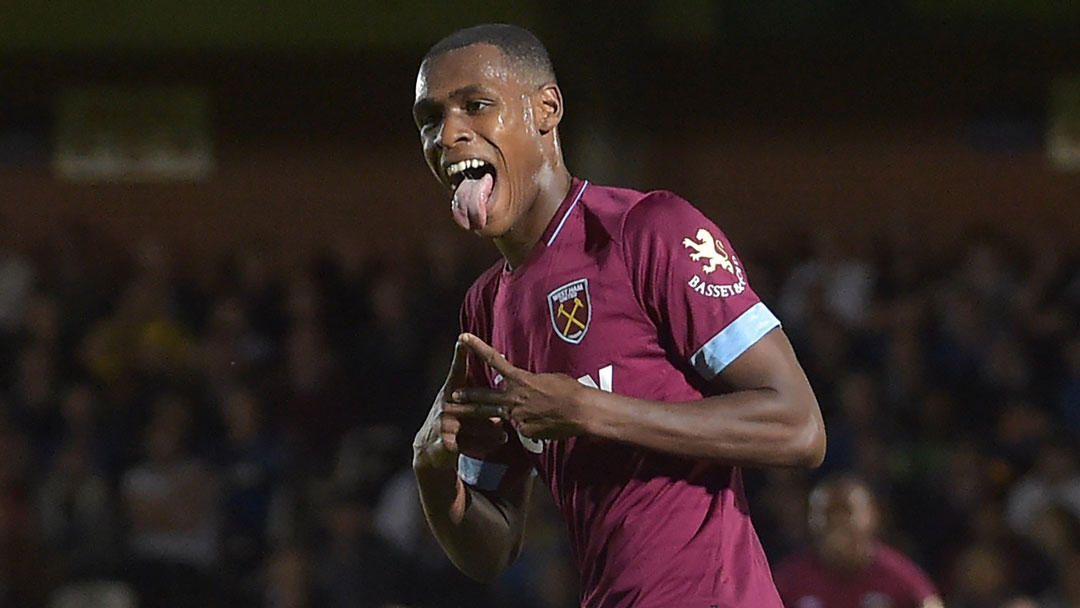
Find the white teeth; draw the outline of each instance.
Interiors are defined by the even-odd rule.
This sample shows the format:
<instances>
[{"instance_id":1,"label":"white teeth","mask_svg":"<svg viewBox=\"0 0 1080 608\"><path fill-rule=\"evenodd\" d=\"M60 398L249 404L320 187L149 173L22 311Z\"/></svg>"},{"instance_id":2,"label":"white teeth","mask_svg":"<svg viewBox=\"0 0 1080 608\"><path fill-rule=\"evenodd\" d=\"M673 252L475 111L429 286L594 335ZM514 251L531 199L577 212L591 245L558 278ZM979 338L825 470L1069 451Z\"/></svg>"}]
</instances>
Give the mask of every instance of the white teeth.
<instances>
[{"instance_id":1,"label":"white teeth","mask_svg":"<svg viewBox=\"0 0 1080 608\"><path fill-rule=\"evenodd\" d=\"M485 161L478 159L468 159L449 165L446 169L447 175L451 177L467 169L473 168L477 168L487 165Z\"/></svg>"}]
</instances>

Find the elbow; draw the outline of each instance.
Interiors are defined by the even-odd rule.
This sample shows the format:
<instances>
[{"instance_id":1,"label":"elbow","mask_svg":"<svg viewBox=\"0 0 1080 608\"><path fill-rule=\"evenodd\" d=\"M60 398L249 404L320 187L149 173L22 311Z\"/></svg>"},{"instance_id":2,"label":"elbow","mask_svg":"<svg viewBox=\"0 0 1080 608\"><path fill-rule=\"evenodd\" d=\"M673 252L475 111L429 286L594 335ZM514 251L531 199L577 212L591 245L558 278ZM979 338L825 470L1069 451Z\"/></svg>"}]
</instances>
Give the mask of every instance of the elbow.
<instances>
[{"instance_id":1,"label":"elbow","mask_svg":"<svg viewBox=\"0 0 1080 608\"><path fill-rule=\"evenodd\" d=\"M459 566L459 570L469 578L478 583L484 585L492 584L502 572L502 570L494 569L481 570L475 569L467 569Z\"/></svg>"},{"instance_id":2,"label":"elbow","mask_svg":"<svg viewBox=\"0 0 1080 608\"><path fill-rule=\"evenodd\" d=\"M481 584L487 585L492 583L516 561L517 554L513 553L508 559L501 561L488 562L480 564L476 563L460 563L456 560L452 560L461 572L471 579Z\"/></svg>"},{"instance_id":3,"label":"elbow","mask_svg":"<svg viewBox=\"0 0 1080 608\"><path fill-rule=\"evenodd\" d=\"M789 443L788 458L788 465L800 468L813 469L818 467L823 463L826 452L826 436L823 422L816 401L802 423L793 428Z\"/></svg>"},{"instance_id":4,"label":"elbow","mask_svg":"<svg viewBox=\"0 0 1080 608\"><path fill-rule=\"evenodd\" d=\"M812 439L807 441L799 452L799 458L796 463L796 466L808 469L816 469L823 463L826 453L826 438L824 429L819 427L814 430Z\"/></svg>"},{"instance_id":5,"label":"elbow","mask_svg":"<svg viewBox=\"0 0 1080 608\"><path fill-rule=\"evenodd\" d=\"M455 555L448 554L457 568L469 578L481 584L490 584L514 564L521 551L523 543L523 538L519 538L514 544L505 551L499 549L492 545L486 547L494 551L481 556L477 551L470 551L467 556L459 554Z\"/></svg>"}]
</instances>

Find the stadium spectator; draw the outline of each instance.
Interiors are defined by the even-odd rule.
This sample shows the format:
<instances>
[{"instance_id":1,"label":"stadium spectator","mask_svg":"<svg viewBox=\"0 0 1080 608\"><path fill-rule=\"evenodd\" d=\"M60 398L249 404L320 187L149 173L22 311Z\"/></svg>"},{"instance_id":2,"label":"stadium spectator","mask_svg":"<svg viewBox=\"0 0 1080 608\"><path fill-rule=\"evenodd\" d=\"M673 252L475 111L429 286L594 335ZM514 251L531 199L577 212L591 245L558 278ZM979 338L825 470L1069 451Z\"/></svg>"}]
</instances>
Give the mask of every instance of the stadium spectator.
<instances>
[{"instance_id":1,"label":"stadium spectator","mask_svg":"<svg viewBox=\"0 0 1080 608\"><path fill-rule=\"evenodd\" d=\"M826 479L810 493L808 519L814 548L795 553L776 568L775 579L785 606L789 608L859 608L869 606L889 606L897 608L939 608L943 605L934 584L926 573L896 550L877 540L879 518L875 500L868 487L856 478L843 476Z\"/></svg>"},{"instance_id":2,"label":"stadium spectator","mask_svg":"<svg viewBox=\"0 0 1080 608\"><path fill-rule=\"evenodd\" d=\"M59 575L63 580L111 574L118 561L119 520L118 507L111 482L106 473L110 461L106 439L98 429L98 403L96 393L86 384L76 384L67 391L62 404L63 428L47 447L49 455L43 469L43 478L35 494L35 518L44 548L58 561Z\"/></svg>"},{"instance_id":3,"label":"stadium spectator","mask_svg":"<svg viewBox=\"0 0 1080 608\"><path fill-rule=\"evenodd\" d=\"M271 512L287 466L284 450L273 433L266 428L261 404L252 391L241 386L227 393L220 402L220 413L224 424L225 434L221 466L222 478L220 514L220 548L222 564L229 576L243 578L256 572L268 550Z\"/></svg>"},{"instance_id":4,"label":"stadium spectator","mask_svg":"<svg viewBox=\"0 0 1080 608\"><path fill-rule=\"evenodd\" d=\"M263 548L243 553L253 574L221 581L232 596L264 604L269 585L284 586L265 574L295 546L314 556L329 542L324 497L345 442L362 442L373 423L392 423L399 433L412 433L428 405L400 400L387 405L349 397L367 389L357 371L371 355L368 337L388 333L373 310L378 269L396 265L412 286L442 275L441 260L457 251L442 243L407 268L377 252L335 242L306 258L270 240L225 252L222 258L158 243L170 277L155 288L165 306L134 306L135 294L154 284L126 241L111 241L87 227L61 221L54 233L33 248L5 250L33 269L33 282L0 338L0 594L31 608L43 605L49 587L84 572L87 560L103 576L130 577L105 554L129 546L139 529L117 525L123 518L125 474L145 463L141 441L157 416L150 406L167 393L181 391L192 419L187 454L221 465L222 493L208 507L222 526L208 544L221 560L230 560L241 504L260 505L273 494L264 534L243 527L242 536L263 534ZM938 247L918 223L873 234L880 248L871 256L841 238L834 258L861 260L875 279L861 324L849 325L815 309L801 321L785 319L834 433L826 466L841 471L844 453L839 430L850 423L849 446L876 455L871 475L887 540L925 567L948 605L1028 597L1046 608L1080 605L1075 514L1061 500L1075 475L1080 422L1080 277L1076 243L1066 243L1050 256L1039 243L992 241L981 254L965 254L967 245ZM506 589L526 580L574 596L573 583L539 571L569 557L538 509L536 555L525 554L506 579L490 589L471 585L450 566L424 529L406 456L390 455L395 477L374 484L382 497L373 526L410 580L439 581L457 596L437 597L426 587L405 582L401 601L411 607L501 608L521 598ZM412 336L416 354L394 363L411 384L426 387L446 370L445 335L456 335L457 316L438 330L446 301L460 301L465 283L491 261L461 244L461 265L437 292L387 289L383 302L404 303L403 323L426 327ZM769 558L776 564L806 540L805 496L817 477L787 470L746 477L754 519ZM762 299L772 303L797 266L819 256L791 235L792 245L743 246ZM237 483L264 448L245 448L249 417L224 415L233 392L250 394L262 437L271 437L283 465L258 485ZM173 360L151 369L140 361L128 328L145 315L147 309L169 329L155 335ZM336 425L319 423L324 460L316 467L303 443L284 441L306 433L308 402ZM986 301L988 267L1006 265L988 276L1019 283L1023 297ZM300 558L311 591L325 575L320 559ZM48 395L43 409L26 408L34 395ZM289 292L306 292L304 305L289 305ZM1012 357L1022 375L1001 368ZM107 511L114 523L90 524ZM309 288L290 287L306 274ZM955 294L962 276L969 295ZM853 439L869 428L863 447Z\"/></svg>"},{"instance_id":5,"label":"stadium spectator","mask_svg":"<svg viewBox=\"0 0 1080 608\"><path fill-rule=\"evenodd\" d=\"M217 479L211 470L191 453L188 445L192 416L189 404L176 394L165 394L153 404L153 415L144 432L145 460L125 473L122 482L122 495L130 525L128 569L143 601L149 606L192 607L205 605L217 592L211 570L218 562Z\"/></svg>"}]
</instances>

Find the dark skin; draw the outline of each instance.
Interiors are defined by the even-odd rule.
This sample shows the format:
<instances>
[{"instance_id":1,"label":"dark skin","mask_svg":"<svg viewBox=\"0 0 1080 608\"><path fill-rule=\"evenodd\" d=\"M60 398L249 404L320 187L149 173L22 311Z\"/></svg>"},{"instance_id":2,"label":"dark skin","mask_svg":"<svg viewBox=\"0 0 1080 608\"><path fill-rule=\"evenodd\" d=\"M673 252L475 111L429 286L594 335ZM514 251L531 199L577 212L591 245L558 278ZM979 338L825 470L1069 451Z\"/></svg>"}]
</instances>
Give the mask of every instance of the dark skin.
<instances>
[{"instance_id":1,"label":"dark skin","mask_svg":"<svg viewBox=\"0 0 1080 608\"><path fill-rule=\"evenodd\" d=\"M854 573L866 567L872 558L878 523L877 511L869 490L861 483L846 478L820 484L810 495L808 517L815 548L823 562L831 569L840 573Z\"/></svg>"},{"instance_id":2,"label":"dark skin","mask_svg":"<svg viewBox=\"0 0 1080 608\"><path fill-rule=\"evenodd\" d=\"M637 399L589 388L564 374L533 373L515 366L477 336L463 333L459 338L450 372L414 442L414 466L428 523L448 555L462 571L479 580L489 580L511 564L521 546L530 487L527 471L503 480L498 492L482 492L466 486L456 474L457 456L462 449L484 452L507 442L506 420L526 436L544 440L591 435L695 459L754 466L818 466L824 457L825 433L817 401L784 333L777 328L765 336L712 380L713 396L681 405ZM479 158L492 164L497 172L484 227L473 231L493 240L511 268L520 264L534 247L570 188L570 175L563 162L557 130L563 109L559 86L513 66L496 47L479 44L444 53L420 66L414 112L428 165L442 184L454 188L445 167L460 160ZM504 389L465 387L467 349L505 378Z\"/></svg>"},{"instance_id":3,"label":"dark skin","mask_svg":"<svg viewBox=\"0 0 1080 608\"><path fill-rule=\"evenodd\" d=\"M480 236L491 238L511 267L519 265L532 249L570 189L571 177L563 161L556 128L563 115L562 95L556 83L521 74L493 45L475 45L434 57L422 66L417 81L413 115L421 137L425 159L438 180L452 192L452 179L447 175L446 166L458 161L473 158L486 161L495 167L495 180L486 226L475 232Z\"/></svg>"},{"instance_id":4,"label":"dark skin","mask_svg":"<svg viewBox=\"0 0 1080 608\"><path fill-rule=\"evenodd\" d=\"M860 481L853 478L842 477L823 482L812 491L809 500L808 520L815 551L828 569L842 577L853 576L870 567L874 557L874 548L877 541L879 521L877 506L869 489ZM922 599L921 608L942 608L943 604L939 596L933 595Z\"/></svg>"}]
</instances>

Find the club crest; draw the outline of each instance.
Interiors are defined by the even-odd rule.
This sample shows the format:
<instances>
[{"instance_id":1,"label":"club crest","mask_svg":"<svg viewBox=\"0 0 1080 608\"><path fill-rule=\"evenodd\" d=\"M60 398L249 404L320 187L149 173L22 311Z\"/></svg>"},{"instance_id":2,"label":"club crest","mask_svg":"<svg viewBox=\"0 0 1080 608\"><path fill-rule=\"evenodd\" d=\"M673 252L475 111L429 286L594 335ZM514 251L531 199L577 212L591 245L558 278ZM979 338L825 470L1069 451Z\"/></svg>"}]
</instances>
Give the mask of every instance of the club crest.
<instances>
[{"instance_id":1,"label":"club crest","mask_svg":"<svg viewBox=\"0 0 1080 608\"><path fill-rule=\"evenodd\" d=\"M588 289L588 279L583 278L568 283L553 290L548 294L547 299L552 324L556 334L565 341L572 344L579 344L583 339L588 329L591 318L591 305Z\"/></svg>"}]
</instances>

